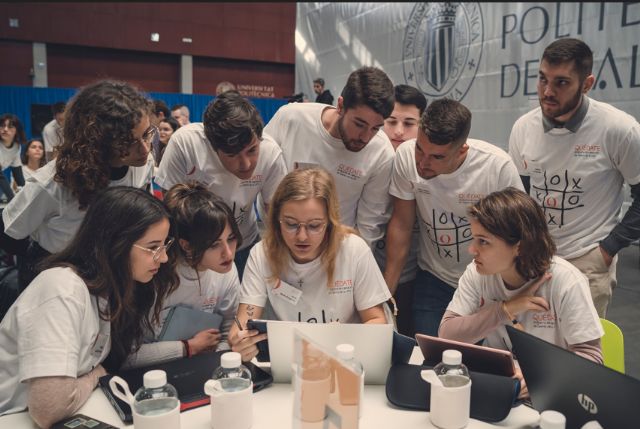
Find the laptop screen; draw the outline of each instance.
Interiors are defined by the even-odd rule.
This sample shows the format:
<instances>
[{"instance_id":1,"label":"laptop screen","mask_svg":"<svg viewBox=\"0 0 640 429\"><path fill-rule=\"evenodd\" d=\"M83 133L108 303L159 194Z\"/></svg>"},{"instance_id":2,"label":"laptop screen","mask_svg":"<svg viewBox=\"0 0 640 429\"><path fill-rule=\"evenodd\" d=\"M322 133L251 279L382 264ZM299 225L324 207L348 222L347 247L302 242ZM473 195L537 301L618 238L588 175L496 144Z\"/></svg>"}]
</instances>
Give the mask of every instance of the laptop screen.
<instances>
[{"instance_id":1,"label":"laptop screen","mask_svg":"<svg viewBox=\"0 0 640 429\"><path fill-rule=\"evenodd\" d=\"M636 399L640 397L640 380L623 374L593 362L576 354L508 325L507 330L513 346L513 352L519 364L528 389L533 407L538 411L553 410L561 412L567 419L567 429L580 429L588 421L596 421L605 429L629 428L637 427L640 416Z\"/></svg>"},{"instance_id":2,"label":"laptop screen","mask_svg":"<svg viewBox=\"0 0 640 429\"><path fill-rule=\"evenodd\" d=\"M366 324L316 323L277 321L268 320L267 324L268 344L271 366L271 372L276 383L287 383L291 381L294 343L294 329L299 329L302 333L321 346L334 351L337 344L346 343L352 344L355 350L354 356L364 367L366 384L385 384L386 379L391 363L393 339L393 324Z\"/></svg>"}]
</instances>

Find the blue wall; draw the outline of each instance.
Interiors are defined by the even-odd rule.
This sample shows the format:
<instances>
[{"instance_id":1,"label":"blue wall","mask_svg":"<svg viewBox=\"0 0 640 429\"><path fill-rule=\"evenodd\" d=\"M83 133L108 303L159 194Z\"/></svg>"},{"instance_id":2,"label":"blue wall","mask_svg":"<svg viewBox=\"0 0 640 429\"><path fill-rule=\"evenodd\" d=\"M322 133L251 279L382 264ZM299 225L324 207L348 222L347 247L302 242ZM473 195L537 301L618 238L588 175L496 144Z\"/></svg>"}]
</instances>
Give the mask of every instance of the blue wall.
<instances>
[{"instance_id":1,"label":"blue wall","mask_svg":"<svg viewBox=\"0 0 640 429\"><path fill-rule=\"evenodd\" d=\"M31 136L31 104L52 104L58 101L67 101L76 93L77 89L67 88L40 88L13 86L0 86L0 114L9 113L16 114L23 123L28 139L36 136ZM161 93L149 92L149 97L163 100L169 108L176 104L186 104L190 111L190 121L195 122L200 122L207 105L214 97L209 95L196 95L169 93ZM259 111L266 124L280 107L288 102L284 99L264 98L249 98Z\"/></svg>"}]
</instances>

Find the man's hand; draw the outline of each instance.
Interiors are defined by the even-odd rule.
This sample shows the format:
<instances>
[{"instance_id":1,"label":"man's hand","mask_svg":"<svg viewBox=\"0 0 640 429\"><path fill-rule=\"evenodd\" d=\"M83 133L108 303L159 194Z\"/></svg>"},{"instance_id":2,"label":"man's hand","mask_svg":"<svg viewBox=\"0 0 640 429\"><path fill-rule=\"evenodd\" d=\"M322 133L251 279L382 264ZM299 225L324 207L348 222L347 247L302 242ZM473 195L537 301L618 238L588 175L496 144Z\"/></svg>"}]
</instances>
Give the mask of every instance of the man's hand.
<instances>
[{"instance_id":1,"label":"man's hand","mask_svg":"<svg viewBox=\"0 0 640 429\"><path fill-rule=\"evenodd\" d=\"M601 253L607 267L610 267L612 263L613 259L614 258L610 255L608 253L602 246L599 246L599 249Z\"/></svg>"}]
</instances>

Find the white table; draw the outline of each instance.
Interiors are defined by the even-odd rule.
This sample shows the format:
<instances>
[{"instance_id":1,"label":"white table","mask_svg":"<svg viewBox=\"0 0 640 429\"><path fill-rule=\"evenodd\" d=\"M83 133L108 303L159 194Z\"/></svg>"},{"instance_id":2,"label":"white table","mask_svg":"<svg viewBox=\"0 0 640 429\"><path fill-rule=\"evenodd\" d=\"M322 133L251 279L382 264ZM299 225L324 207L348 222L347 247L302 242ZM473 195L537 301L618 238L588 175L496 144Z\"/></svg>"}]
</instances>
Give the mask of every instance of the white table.
<instances>
[{"instance_id":1,"label":"white table","mask_svg":"<svg viewBox=\"0 0 640 429\"><path fill-rule=\"evenodd\" d=\"M412 411L396 408L387 401L385 387L381 385L365 385L363 412L358 426L363 429L389 428L394 429L434 428L428 417L428 412ZM254 394L253 409L254 416L252 429L284 429L292 427L292 415L293 393L291 384L274 384ZM539 418L538 412L524 405L520 405L512 409L508 417L500 423L492 424L472 419L466 429L501 428L531 428L537 425ZM79 412L118 427L134 428L132 424L125 426L101 390L97 388ZM181 413L181 429L210 429L210 406L204 406ZM0 428L25 429L36 428L27 412L6 416L0 418ZM411 359L412 363L422 362L422 356L416 347Z\"/></svg>"}]
</instances>

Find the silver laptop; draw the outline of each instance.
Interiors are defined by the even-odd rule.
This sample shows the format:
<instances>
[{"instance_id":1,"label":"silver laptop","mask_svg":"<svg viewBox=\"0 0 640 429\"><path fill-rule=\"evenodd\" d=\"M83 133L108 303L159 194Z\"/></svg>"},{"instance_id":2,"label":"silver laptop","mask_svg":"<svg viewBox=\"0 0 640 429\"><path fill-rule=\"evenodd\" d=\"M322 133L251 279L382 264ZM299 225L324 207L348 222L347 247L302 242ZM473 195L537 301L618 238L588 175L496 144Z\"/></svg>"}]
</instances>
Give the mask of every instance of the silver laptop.
<instances>
[{"instance_id":1,"label":"silver laptop","mask_svg":"<svg viewBox=\"0 0 640 429\"><path fill-rule=\"evenodd\" d=\"M294 329L297 329L312 340L329 350L334 351L337 344L348 343L353 345L355 349L355 358L363 364L366 384L385 384L387 375L391 365L393 334L393 325L367 324L314 323L279 321L267 321L268 344L273 380L277 383L291 383L294 342Z\"/></svg>"}]
</instances>

